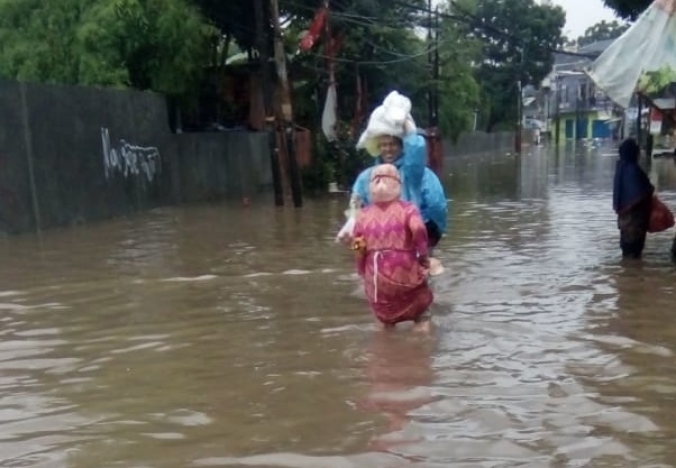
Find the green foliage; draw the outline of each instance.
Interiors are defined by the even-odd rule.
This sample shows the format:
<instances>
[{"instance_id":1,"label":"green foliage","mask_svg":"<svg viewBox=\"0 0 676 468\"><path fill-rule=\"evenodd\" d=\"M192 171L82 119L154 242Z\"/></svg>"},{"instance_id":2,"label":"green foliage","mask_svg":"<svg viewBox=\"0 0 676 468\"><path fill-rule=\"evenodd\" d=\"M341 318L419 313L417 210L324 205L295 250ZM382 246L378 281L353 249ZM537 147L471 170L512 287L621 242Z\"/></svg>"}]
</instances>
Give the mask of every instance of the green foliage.
<instances>
[{"instance_id":1,"label":"green foliage","mask_svg":"<svg viewBox=\"0 0 676 468\"><path fill-rule=\"evenodd\" d=\"M483 57L477 62L476 77L482 89L484 99L482 112L487 115L486 130L491 131L498 123L516 122L517 106L519 96L517 82L521 81L522 85L531 84L537 86L550 71L553 63L553 50L563 45L562 29L565 23L565 13L561 7L535 4L534 0L473 0L472 5L464 5L461 11L472 20L466 31L469 37L479 39L483 45Z\"/></svg>"},{"instance_id":2,"label":"green foliage","mask_svg":"<svg viewBox=\"0 0 676 468\"><path fill-rule=\"evenodd\" d=\"M76 38L74 32L80 20L84 1L66 0L62 2L43 2L39 0L2 0L0 4L0 75L6 78L31 79L40 81L73 83L77 82L79 71L78 57L71 53Z\"/></svg>"},{"instance_id":3,"label":"green foliage","mask_svg":"<svg viewBox=\"0 0 676 468\"><path fill-rule=\"evenodd\" d=\"M203 15L208 18L212 25L217 28L222 36L232 38L246 52L257 48L257 35L255 8L254 0L191 0L192 4L196 6ZM279 0L280 17L291 19L301 22L311 19L319 6L318 0ZM264 28L267 32L271 31L269 0L262 0L264 20L268 25ZM270 40L267 45L271 47Z\"/></svg>"},{"instance_id":4,"label":"green foliage","mask_svg":"<svg viewBox=\"0 0 676 468\"><path fill-rule=\"evenodd\" d=\"M217 33L197 11L183 0L43 0L2 0L0 4L0 75L6 78L70 84L113 86L129 86L141 89L150 89L172 95L188 92L198 80L208 52L207 42Z\"/></svg>"},{"instance_id":5,"label":"green foliage","mask_svg":"<svg viewBox=\"0 0 676 468\"><path fill-rule=\"evenodd\" d=\"M338 100L338 141L330 143L326 141L319 127L328 85L328 73L325 44L321 41L311 52L298 54L293 57L292 68L304 83L294 91L294 110L299 123L309 127L319 135L318 144L319 151L315 151L315 166L306 178L305 185L310 184L320 174L330 178L321 181L320 186L324 191L328 182L335 181L344 187L349 187L359 171L372 162L370 157L355 149L356 140L369 114L389 92L396 89L410 97L414 105L413 114L419 124L425 124L427 112L426 94L430 81L426 44L413 31L413 26L419 21L413 9L400 7L391 2L379 0L340 2L340 9L331 13L331 26L333 34L340 40L340 48L336 57L335 66ZM356 104L358 99L357 76L365 83L366 104L360 119L355 122ZM296 52L298 40L287 42L287 50L291 54ZM298 22L298 29L302 30L308 23L308 19Z\"/></svg>"},{"instance_id":6,"label":"green foliage","mask_svg":"<svg viewBox=\"0 0 676 468\"><path fill-rule=\"evenodd\" d=\"M310 193L326 193L328 182L337 182L340 187L348 190L358 174L366 167L373 163L373 159L364 152L357 151L348 125L343 122L339 122L337 128L337 141L329 142L318 134L313 149L314 158L312 166L303 171L303 188Z\"/></svg>"},{"instance_id":7,"label":"green foliage","mask_svg":"<svg viewBox=\"0 0 676 468\"><path fill-rule=\"evenodd\" d=\"M330 157L327 153L328 149L326 143L316 138L312 148L313 156L313 163L308 167L303 169L301 173L302 184L304 192L313 195L319 195L327 192L328 183L335 181L334 170Z\"/></svg>"},{"instance_id":8,"label":"green foliage","mask_svg":"<svg viewBox=\"0 0 676 468\"><path fill-rule=\"evenodd\" d=\"M402 7L398 2L368 1L340 2L345 8L331 15L333 32L343 38L336 63L341 131L338 143L330 144L321 139L326 150L318 153L319 165L326 164L341 186L349 187L357 173L373 160L364 153L359 153L353 148L369 114L391 90L397 90L410 97L413 103L413 116L420 127L428 126L427 92L433 84L439 88L439 126L444 136L454 140L463 132L471 128L474 110L479 102L480 89L472 73L472 63L481 51L475 42L466 38L466 31L453 21L445 20L441 21L439 42L440 74L438 82L432 83L427 41L413 30L417 25L428 26L428 16L420 13L419 7L426 6L426 2L418 2L410 7ZM316 110L308 114L306 125L319 124L327 85L326 64L321 45L310 54L301 54L294 58L294 66L318 76L312 91L299 92L294 96L295 108L309 109L311 100ZM353 123L357 98L357 75L366 83L367 106L352 135L348 124Z\"/></svg>"},{"instance_id":9,"label":"green foliage","mask_svg":"<svg viewBox=\"0 0 676 468\"><path fill-rule=\"evenodd\" d=\"M577 45L581 47L598 41L613 39L620 37L630 26L628 23L621 23L617 21L608 22L604 20L586 29L585 34L577 39Z\"/></svg>"},{"instance_id":10,"label":"green foliage","mask_svg":"<svg viewBox=\"0 0 676 468\"><path fill-rule=\"evenodd\" d=\"M212 25L217 28L222 36L232 38L245 50L250 50L255 47L256 39L255 33L256 29L254 5L253 0L249 1L217 0L192 0L191 3L197 7L204 17L208 18Z\"/></svg>"},{"instance_id":11,"label":"green foliage","mask_svg":"<svg viewBox=\"0 0 676 468\"><path fill-rule=\"evenodd\" d=\"M634 20L645 10L649 7L653 0L604 0L605 5L613 9L622 19Z\"/></svg>"},{"instance_id":12,"label":"green foliage","mask_svg":"<svg viewBox=\"0 0 676 468\"><path fill-rule=\"evenodd\" d=\"M639 82L638 89L642 92L648 95L653 95L658 94L670 85L676 81L676 72L670 66L664 66L658 70L649 72L642 74Z\"/></svg>"},{"instance_id":13,"label":"green foliage","mask_svg":"<svg viewBox=\"0 0 676 468\"><path fill-rule=\"evenodd\" d=\"M488 130L515 121L518 79L537 85L550 70L552 62L551 50L562 44L561 29L566 19L562 9L536 5L533 0L456 0L448 3L447 13L465 17L461 22L447 17L441 21L439 32L440 77L434 84L428 61L428 45L419 27L428 27L427 0L342 0L331 3L331 31L341 44L334 66L338 86L340 130L338 143L326 143L319 127L328 83L326 49L322 37L310 53L298 52L298 42L321 4L316 0L278 0L284 26L284 43L288 56L296 122L317 134L315 165L305 173L306 184L324 188L333 179L346 187L360 169L371 162L370 158L354 149L355 141L374 107L393 89L412 98L414 118L420 127L428 126L427 94L433 84L439 91L439 126L444 137L455 139L470 128L476 108L486 117ZM151 89L177 97L197 92L206 67L222 66L237 50L254 54L258 46L254 1L216 0L0 0L0 77L47 82ZM357 75L362 81L366 98L362 115L356 120ZM269 1L263 0L267 51L272 51Z\"/></svg>"},{"instance_id":14,"label":"green foliage","mask_svg":"<svg viewBox=\"0 0 676 468\"><path fill-rule=\"evenodd\" d=\"M440 30L440 79L438 84L439 90L439 125L442 135L456 142L460 135L471 128L473 121L475 109L479 107L481 100L481 89L474 75L472 64L480 60L481 44L476 38L467 37L466 30L464 24L451 19L443 19Z\"/></svg>"}]
</instances>

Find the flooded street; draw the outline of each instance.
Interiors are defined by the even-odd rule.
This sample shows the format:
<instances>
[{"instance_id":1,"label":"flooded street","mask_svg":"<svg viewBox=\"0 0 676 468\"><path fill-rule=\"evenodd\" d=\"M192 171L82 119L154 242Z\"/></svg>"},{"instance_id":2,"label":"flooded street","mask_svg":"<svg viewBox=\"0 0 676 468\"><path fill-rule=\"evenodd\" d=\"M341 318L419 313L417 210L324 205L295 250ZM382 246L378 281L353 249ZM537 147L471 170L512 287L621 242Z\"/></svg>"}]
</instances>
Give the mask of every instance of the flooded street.
<instances>
[{"instance_id":1,"label":"flooded street","mask_svg":"<svg viewBox=\"0 0 676 468\"><path fill-rule=\"evenodd\" d=\"M536 151L518 158L503 156L460 158L446 162L451 229L436 251L448 273L435 279L434 334L430 337L414 336L405 328L390 334L378 333L356 280L351 252L332 241L343 220L346 199L307 201L302 211L274 209L271 201L256 201L248 209L235 204L160 209L130 218L0 240L0 466L92 468L279 467L297 468L492 467L676 467L676 372L675 269L669 255L674 230L649 236L643 262L621 260L611 194L615 152L609 148L557 154ZM676 209L676 167L672 159L654 161L650 172L661 199Z\"/></svg>"}]
</instances>

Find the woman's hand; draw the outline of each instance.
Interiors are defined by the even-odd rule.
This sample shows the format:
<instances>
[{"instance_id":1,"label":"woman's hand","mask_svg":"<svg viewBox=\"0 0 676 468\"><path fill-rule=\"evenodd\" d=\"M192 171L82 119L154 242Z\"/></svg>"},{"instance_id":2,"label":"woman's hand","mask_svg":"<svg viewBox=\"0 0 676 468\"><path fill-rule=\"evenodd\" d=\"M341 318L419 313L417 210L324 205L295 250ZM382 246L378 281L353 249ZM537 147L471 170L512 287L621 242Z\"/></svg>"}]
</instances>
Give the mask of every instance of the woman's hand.
<instances>
[{"instance_id":1,"label":"woman's hand","mask_svg":"<svg viewBox=\"0 0 676 468\"><path fill-rule=\"evenodd\" d=\"M339 232L336 236L336 242L340 242L346 245L351 245L353 238L353 233L356 221L355 217L350 217L346 222Z\"/></svg>"}]
</instances>

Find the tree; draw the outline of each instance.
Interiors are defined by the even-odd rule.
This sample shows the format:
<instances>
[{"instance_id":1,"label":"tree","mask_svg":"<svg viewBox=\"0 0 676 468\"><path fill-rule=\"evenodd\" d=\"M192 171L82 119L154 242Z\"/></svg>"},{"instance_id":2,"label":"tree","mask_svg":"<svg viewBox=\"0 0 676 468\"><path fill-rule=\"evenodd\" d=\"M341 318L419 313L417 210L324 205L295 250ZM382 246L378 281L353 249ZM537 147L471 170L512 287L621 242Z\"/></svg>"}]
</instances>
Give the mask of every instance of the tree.
<instances>
[{"instance_id":1,"label":"tree","mask_svg":"<svg viewBox=\"0 0 676 468\"><path fill-rule=\"evenodd\" d=\"M613 9L621 18L629 20L634 20L644 11L650 6L653 0L604 0L605 5Z\"/></svg>"},{"instance_id":2,"label":"tree","mask_svg":"<svg viewBox=\"0 0 676 468\"><path fill-rule=\"evenodd\" d=\"M222 64L228 54L231 42L235 42L242 50L250 51L256 47L256 30L254 6L254 1L230 1L208 0L190 0L194 4L206 19L218 30L219 34L213 37L210 45L211 49L212 62L216 65Z\"/></svg>"},{"instance_id":3,"label":"tree","mask_svg":"<svg viewBox=\"0 0 676 468\"><path fill-rule=\"evenodd\" d=\"M466 37L465 24L445 16L442 23L440 45L440 60L441 64L439 90L439 125L442 135L454 141L464 132L472 128L475 111L479 106L481 101L481 87L475 78L472 64L479 62L482 51L482 44L476 39Z\"/></svg>"},{"instance_id":4,"label":"tree","mask_svg":"<svg viewBox=\"0 0 676 468\"><path fill-rule=\"evenodd\" d=\"M5 78L68 83L77 83L79 74L79 61L77 56L72 53L76 39L75 31L81 19L84 6L80 0L66 0L62 2L42 2L38 0L28 0L19 2L0 2L0 75Z\"/></svg>"},{"instance_id":5,"label":"tree","mask_svg":"<svg viewBox=\"0 0 676 468\"><path fill-rule=\"evenodd\" d=\"M469 23L467 27L468 36L480 40L483 45L483 58L477 63L475 72L483 94L483 113L487 116L485 124L487 131L491 131L498 125L504 126L516 121L518 98L519 100L518 83L538 85L550 71L553 63L552 51L563 45L562 29L565 23L565 12L558 6L538 5L532 0L470 0L466 4L454 3L454 8L462 13Z\"/></svg>"},{"instance_id":6,"label":"tree","mask_svg":"<svg viewBox=\"0 0 676 468\"><path fill-rule=\"evenodd\" d=\"M195 9L182 0L68 0L54 1L24 0L20 2L0 2L0 75L6 78L70 84L113 86L147 89L174 95L190 92L199 79L207 56L209 40L216 32Z\"/></svg>"},{"instance_id":7,"label":"tree","mask_svg":"<svg viewBox=\"0 0 676 468\"><path fill-rule=\"evenodd\" d=\"M662 66L660 69L648 72L642 75L640 79L638 88L646 95L658 95L659 93L669 89L673 83L676 83L676 72L670 66Z\"/></svg>"},{"instance_id":8,"label":"tree","mask_svg":"<svg viewBox=\"0 0 676 468\"><path fill-rule=\"evenodd\" d=\"M614 39L620 37L629 27L629 23L621 23L617 21L608 22L604 20L586 29L585 34L577 39L577 45L581 47L598 41Z\"/></svg>"},{"instance_id":9,"label":"tree","mask_svg":"<svg viewBox=\"0 0 676 468\"><path fill-rule=\"evenodd\" d=\"M402 7L384 0L340 1L341 10L331 10L330 25L333 41L337 45L334 65L338 96L339 141L328 146L326 140L320 139L321 147L317 153L324 156L318 169L334 174L341 185L349 185L355 175L369 159L363 160L354 150L355 143L369 114L390 90L396 89L410 97L413 103L413 113L417 123L422 127L426 122L426 93L430 78L427 62L426 44L415 33L413 28L420 20L416 5ZM322 36L311 51L297 53L298 38L291 42L289 52L294 53L291 68L297 76L302 76L301 83L297 82L294 95L294 106L298 123L318 131L329 81L326 37ZM302 30L306 28L308 22L298 19L295 28ZM357 112L357 102L362 102L362 113Z\"/></svg>"},{"instance_id":10,"label":"tree","mask_svg":"<svg viewBox=\"0 0 676 468\"><path fill-rule=\"evenodd\" d=\"M217 33L194 8L182 0L100 0L92 5L78 30L78 37L81 49L96 59L83 62L82 72L93 74L101 59L117 68L120 64L126 72L125 84L140 89L150 89L172 95L178 95L190 90L198 83L208 59L208 43Z\"/></svg>"},{"instance_id":11,"label":"tree","mask_svg":"<svg viewBox=\"0 0 676 468\"><path fill-rule=\"evenodd\" d=\"M342 121L351 121L354 116L357 90L355 73L359 75L365 85L368 101L365 111L370 111L391 89L397 89L410 96L414 104L414 118L423 126L427 124L427 93L431 78L427 60L427 44L413 31L416 26L428 27L427 4L426 0L410 0L406 2L393 2L389 0L345 0L331 3L330 26L332 35L340 43L335 64L336 77L339 87L339 111ZM287 52L292 57L291 70L297 73L294 89L294 107L299 123L317 129L320 120L324 94L328 84L325 36L321 37L313 50L307 53L298 53L298 44L301 33L306 28L321 5L317 0L279 0L280 9L287 24L285 31L285 44ZM445 21L441 36L440 117L440 125L447 135L457 137L461 131L466 130L479 94L477 85L471 73L470 59L463 31ZM206 17L227 37L232 38L245 50L255 50L257 45L254 34L256 27L252 2L223 2L215 0L193 0Z\"/></svg>"}]
</instances>

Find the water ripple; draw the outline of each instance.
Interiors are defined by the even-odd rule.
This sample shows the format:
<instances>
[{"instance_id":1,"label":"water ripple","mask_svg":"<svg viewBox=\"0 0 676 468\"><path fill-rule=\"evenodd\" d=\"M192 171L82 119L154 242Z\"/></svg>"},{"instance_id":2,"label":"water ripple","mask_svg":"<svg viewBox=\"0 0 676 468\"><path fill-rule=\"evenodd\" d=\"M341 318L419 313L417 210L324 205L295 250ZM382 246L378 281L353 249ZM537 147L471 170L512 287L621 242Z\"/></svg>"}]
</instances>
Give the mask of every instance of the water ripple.
<instances>
[{"instance_id":1,"label":"water ripple","mask_svg":"<svg viewBox=\"0 0 676 468\"><path fill-rule=\"evenodd\" d=\"M610 196L614 160L607 149L555 153L533 150L519 158L490 155L448 161L451 229L437 251L447 271L433 280L435 330L429 338L409 333L408 326L392 334L379 333L369 314L355 273L352 253L332 240L343 219L344 199L309 200L302 210L276 209L269 200L245 209L236 204L164 208L124 219L6 240L2 244L0 309L0 457L2 466L49 467L132 467L241 466L302 468L465 467L676 466L674 404L676 331L672 318L676 271L668 256L673 232L649 236L644 262L621 262ZM676 166L672 160L655 161L649 171L667 205L676 206Z\"/></svg>"}]
</instances>

